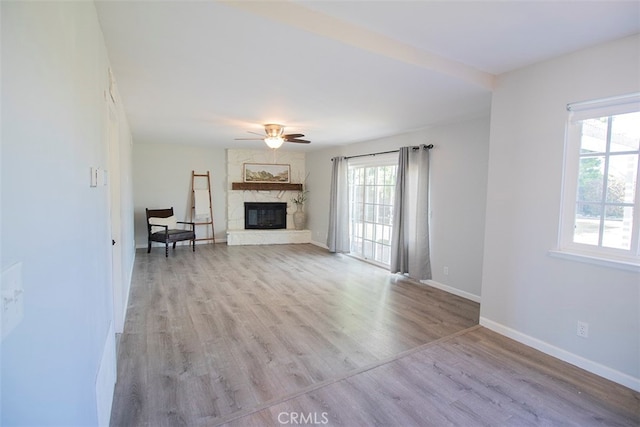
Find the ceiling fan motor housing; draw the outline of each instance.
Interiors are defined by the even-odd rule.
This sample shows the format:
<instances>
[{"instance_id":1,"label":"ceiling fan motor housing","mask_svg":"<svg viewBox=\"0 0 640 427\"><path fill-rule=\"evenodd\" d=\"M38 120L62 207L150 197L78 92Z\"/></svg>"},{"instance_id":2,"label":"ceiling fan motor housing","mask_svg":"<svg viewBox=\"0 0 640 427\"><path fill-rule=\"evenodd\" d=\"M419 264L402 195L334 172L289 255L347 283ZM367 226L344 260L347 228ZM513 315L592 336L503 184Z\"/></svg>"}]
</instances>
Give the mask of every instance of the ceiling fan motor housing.
<instances>
[{"instance_id":1,"label":"ceiling fan motor housing","mask_svg":"<svg viewBox=\"0 0 640 427\"><path fill-rule=\"evenodd\" d=\"M266 134L270 137L279 137L283 135L284 131L284 126L277 124L266 124L265 126L265 130Z\"/></svg>"}]
</instances>

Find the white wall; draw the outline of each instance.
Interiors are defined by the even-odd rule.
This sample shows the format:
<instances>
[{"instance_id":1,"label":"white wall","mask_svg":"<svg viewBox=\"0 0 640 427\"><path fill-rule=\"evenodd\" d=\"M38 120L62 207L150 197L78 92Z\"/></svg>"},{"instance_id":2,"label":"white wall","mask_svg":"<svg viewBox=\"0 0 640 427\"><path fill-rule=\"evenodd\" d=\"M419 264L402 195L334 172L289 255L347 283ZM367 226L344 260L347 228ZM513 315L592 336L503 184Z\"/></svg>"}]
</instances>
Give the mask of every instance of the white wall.
<instances>
[{"instance_id":1,"label":"white wall","mask_svg":"<svg viewBox=\"0 0 640 427\"><path fill-rule=\"evenodd\" d=\"M2 77L2 179L1 266L3 270L15 263L22 262L24 314L22 322L2 342L1 362L2 394L0 425L94 425L107 420L111 395L108 390L114 378L104 374L115 370L115 352L105 350L113 347L113 294L111 284L111 246L108 186L90 188L89 167L108 168L108 146L105 136L106 122L104 91L108 85L108 61L93 2L1 2ZM127 183L131 165L125 164L129 156L126 143L120 151L125 163L120 167L122 210L131 214L131 190ZM134 239L130 220L122 218L123 236L130 242ZM123 251L125 271L132 269L133 253L131 247ZM120 129L126 134L126 123L121 123Z\"/></svg>"},{"instance_id":2,"label":"white wall","mask_svg":"<svg viewBox=\"0 0 640 427\"><path fill-rule=\"evenodd\" d=\"M640 35L586 50L500 76L493 97L491 120L491 134L482 291L481 323L602 375L636 388L640 385L640 274L621 270L550 257L548 251L556 247L560 210L564 137L567 103L640 91ZM588 321L590 337L585 339L576 336L577 321Z\"/></svg>"},{"instance_id":3,"label":"white wall","mask_svg":"<svg viewBox=\"0 0 640 427\"><path fill-rule=\"evenodd\" d=\"M226 240L226 154L225 149L176 144L160 144L135 141L133 147L133 180L135 212L135 238L137 247L147 247L146 208L168 208L172 206L178 219L189 221L191 217L191 172L202 173L210 172L215 236L216 242ZM197 226L197 237L210 237L210 226Z\"/></svg>"},{"instance_id":4,"label":"white wall","mask_svg":"<svg viewBox=\"0 0 640 427\"><path fill-rule=\"evenodd\" d=\"M478 301L480 296L482 269L489 134L489 117L444 125L391 137L307 153L307 164L309 199L306 207L308 227L312 232L312 239L316 244L326 245L331 172L331 158L340 155L348 156L393 150L405 145L434 144L430 157L431 171L430 179L431 216L431 261L433 273L433 285L442 285L447 289L458 294ZM449 275L445 276L443 272L445 266L449 267Z\"/></svg>"}]
</instances>

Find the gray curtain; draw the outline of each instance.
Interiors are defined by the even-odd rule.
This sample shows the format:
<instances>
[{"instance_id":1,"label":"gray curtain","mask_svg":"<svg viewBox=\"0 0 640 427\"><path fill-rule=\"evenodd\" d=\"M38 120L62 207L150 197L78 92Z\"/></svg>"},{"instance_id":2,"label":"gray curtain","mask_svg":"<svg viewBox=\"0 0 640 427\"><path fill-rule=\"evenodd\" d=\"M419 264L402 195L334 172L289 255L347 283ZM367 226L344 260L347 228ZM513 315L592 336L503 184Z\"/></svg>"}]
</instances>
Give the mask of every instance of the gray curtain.
<instances>
[{"instance_id":1,"label":"gray curtain","mask_svg":"<svg viewBox=\"0 0 640 427\"><path fill-rule=\"evenodd\" d=\"M405 274L416 280L424 280L431 279L431 271L429 247L429 151L424 145L419 147L402 147L399 151L399 159L395 195L392 237L391 244L391 255L390 272Z\"/></svg>"},{"instance_id":2,"label":"gray curtain","mask_svg":"<svg viewBox=\"0 0 640 427\"><path fill-rule=\"evenodd\" d=\"M336 157L332 159L333 163L330 197L329 212L329 223L327 243L330 252L347 253L350 251L349 231L349 210L348 187L348 163L346 157Z\"/></svg>"}]
</instances>

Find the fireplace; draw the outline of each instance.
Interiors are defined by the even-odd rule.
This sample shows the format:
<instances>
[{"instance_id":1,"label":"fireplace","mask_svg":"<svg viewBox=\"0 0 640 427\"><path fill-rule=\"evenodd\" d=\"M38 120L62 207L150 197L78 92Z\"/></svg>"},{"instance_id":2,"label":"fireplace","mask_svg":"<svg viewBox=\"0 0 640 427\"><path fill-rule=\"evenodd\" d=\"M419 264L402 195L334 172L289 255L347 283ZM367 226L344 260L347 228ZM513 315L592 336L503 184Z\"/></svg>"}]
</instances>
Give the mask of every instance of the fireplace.
<instances>
[{"instance_id":1,"label":"fireplace","mask_svg":"<svg viewBox=\"0 0 640 427\"><path fill-rule=\"evenodd\" d=\"M245 229L286 229L287 203L270 203L244 202L245 212Z\"/></svg>"}]
</instances>

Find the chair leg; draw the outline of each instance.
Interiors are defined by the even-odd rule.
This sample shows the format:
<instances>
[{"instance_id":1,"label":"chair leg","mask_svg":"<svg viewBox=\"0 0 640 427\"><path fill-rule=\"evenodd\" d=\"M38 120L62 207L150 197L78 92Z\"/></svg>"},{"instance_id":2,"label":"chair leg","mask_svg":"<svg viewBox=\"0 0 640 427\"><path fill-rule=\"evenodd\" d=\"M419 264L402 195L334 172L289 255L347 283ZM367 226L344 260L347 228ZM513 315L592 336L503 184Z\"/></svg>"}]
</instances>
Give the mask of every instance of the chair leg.
<instances>
[{"instance_id":1,"label":"chair leg","mask_svg":"<svg viewBox=\"0 0 640 427\"><path fill-rule=\"evenodd\" d=\"M147 253L150 253L152 244L151 245L151 241L149 241L148 244L148 249Z\"/></svg>"},{"instance_id":2,"label":"chair leg","mask_svg":"<svg viewBox=\"0 0 640 427\"><path fill-rule=\"evenodd\" d=\"M165 244L165 257L169 258L168 257L168 249L169 245L167 241Z\"/></svg>"},{"instance_id":3,"label":"chair leg","mask_svg":"<svg viewBox=\"0 0 640 427\"><path fill-rule=\"evenodd\" d=\"M175 251L176 245L177 242L173 242L173 248Z\"/></svg>"},{"instance_id":4,"label":"chair leg","mask_svg":"<svg viewBox=\"0 0 640 427\"><path fill-rule=\"evenodd\" d=\"M191 243L193 247L193 252L195 252L195 240L192 240Z\"/></svg>"}]
</instances>

